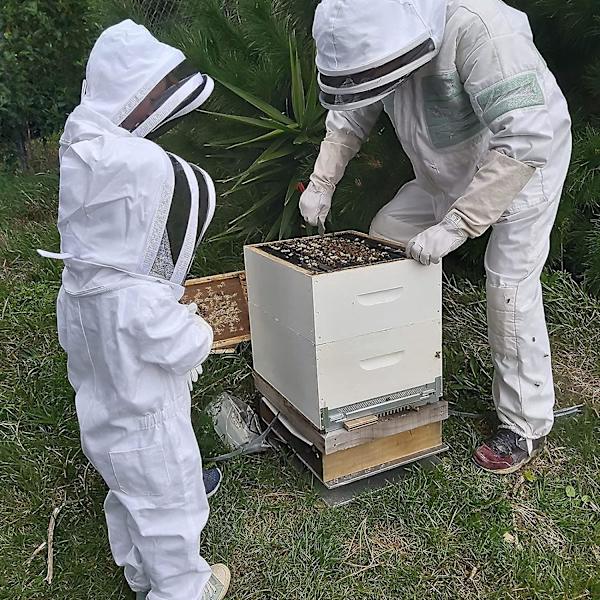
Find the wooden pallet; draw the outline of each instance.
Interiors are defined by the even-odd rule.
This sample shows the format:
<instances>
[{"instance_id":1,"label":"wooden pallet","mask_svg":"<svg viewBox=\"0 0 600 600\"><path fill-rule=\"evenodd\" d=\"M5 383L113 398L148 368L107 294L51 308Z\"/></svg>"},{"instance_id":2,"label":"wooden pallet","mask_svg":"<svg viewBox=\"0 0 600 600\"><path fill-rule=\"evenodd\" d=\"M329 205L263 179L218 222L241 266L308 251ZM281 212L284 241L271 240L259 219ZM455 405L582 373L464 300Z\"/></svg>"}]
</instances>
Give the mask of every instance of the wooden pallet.
<instances>
[{"instance_id":1,"label":"wooden pallet","mask_svg":"<svg viewBox=\"0 0 600 600\"><path fill-rule=\"evenodd\" d=\"M182 299L183 303L195 302L198 306L200 314L212 327L214 332L213 353L220 353L232 352L239 343L250 340L250 328L245 273L244 271L223 274L189 280L185 282L185 292Z\"/></svg>"},{"instance_id":2,"label":"wooden pallet","mask_svg":"<svg viewBox=\"0 0 600 600\"><path fill-rule=\"evenodd\" d=\"M263 397L259 403L259 414L265 423L270 423L278 413L280 422L274 426L275 433L291 447L303 463L330 489L442 452L448 448L442 441L442 421L448 417L447 402L441 401L419 408L367 421L362 425L326 432L319 431L272 387L255 373L255 382L257 389Z\"/></svg>"}]
</instances>

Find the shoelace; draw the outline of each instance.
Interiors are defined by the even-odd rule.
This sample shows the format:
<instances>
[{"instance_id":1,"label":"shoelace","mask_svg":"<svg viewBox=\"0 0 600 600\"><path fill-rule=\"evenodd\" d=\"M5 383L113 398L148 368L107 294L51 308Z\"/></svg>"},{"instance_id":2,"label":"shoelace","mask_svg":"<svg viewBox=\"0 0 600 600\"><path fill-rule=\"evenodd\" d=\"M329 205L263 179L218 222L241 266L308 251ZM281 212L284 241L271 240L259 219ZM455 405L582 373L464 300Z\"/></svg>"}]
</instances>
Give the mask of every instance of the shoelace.
<instances>
[{"instance_id":1,"label":"shoelace","mask_svg":"<svg viewBox=\"0 0 600 600\"><path fill-rule=\"evenodd\" d=\"M218 589L213 581L217 580L212 574L205 587L203 600L210 600L218 591Z\"/></svg>"}]
</instances>

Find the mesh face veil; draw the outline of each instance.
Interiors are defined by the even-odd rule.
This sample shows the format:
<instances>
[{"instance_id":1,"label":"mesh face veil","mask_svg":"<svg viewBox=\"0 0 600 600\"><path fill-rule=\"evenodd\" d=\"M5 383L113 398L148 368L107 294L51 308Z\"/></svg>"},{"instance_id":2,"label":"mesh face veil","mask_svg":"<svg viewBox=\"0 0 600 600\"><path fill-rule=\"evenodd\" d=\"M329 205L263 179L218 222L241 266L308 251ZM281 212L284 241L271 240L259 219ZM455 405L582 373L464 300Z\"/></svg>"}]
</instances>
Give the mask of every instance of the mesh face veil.
<instances>
[{"instance_id":1,"label":"mesh face veil","mask_svg":"<svg viewBox=\"0 0 600 600\"><path fill-rule=\"evenodd\" d=\"M157 137L175 125L179 119L200 107L212 93L215 84L211 78L192 69L188 63L184 61L159 82L139 103L121 125L132 132L135 136L153 138Z\"/></svg>"},{"instance_id":2,"label":"mesh face veil","mask_svg":"<svg viewBox=\"0 0 600 600\"><path fill-rule=\"evenodd\" d=\"M428 62L437 54L443 35L445 20L446 0L426 0L414 1L380 0L374 7L371 0L323 0L317 9L313 29L317 50L318 83L321 91L320 100L324 107L331 110L351 110L373 103L391 93L414 71Z\"/></svg>"},{"instance_id":3,"label":"mesh face veil","mask_svg":"<svg viewBox=\"0 0 600 600\"><path fill-rule=\"evenodd\" d=\"M165 227L156 258L150 272L154 275L180 284L187 275L195 252L213 217L216 203L216 197L214 185L209 175L203 170L195 165L188 163L176 155L168 153L173 170L174 186Z\"/></svg>"},{"instance_id":4,"label":"mesh face veil","mask_svg":"<svg viewBox=\"0 0 600 600\"><path fill-rule=\"evenodd\" d=\"M211 78L199 72L188 63L183 52L158 40L144 27L128 19L105 30L94 44L86 68L86 76L82 88L81 105L108 119L112 123L125 129L138 137L157 135L172 125L181 117L198 108L207 100L214 88L214 83Z\"/></svg>"},{"instance_id":5,"label":"mesh face veil","mask_svg":"<svg viewBox=\"0 0 600 600\"><path fill-rule=\"evenodd\" d=\"M354 73L340 76L330 76L319 73L318 78L319 86L321 90L320 97L321 105L330 110L350 110L370 104L384 97L395 90L412 72L430 60L434 56L435 47L432 39L427 39L412 50L401 55L378 67L358 71Z\"/></svg>"}]
</instances>

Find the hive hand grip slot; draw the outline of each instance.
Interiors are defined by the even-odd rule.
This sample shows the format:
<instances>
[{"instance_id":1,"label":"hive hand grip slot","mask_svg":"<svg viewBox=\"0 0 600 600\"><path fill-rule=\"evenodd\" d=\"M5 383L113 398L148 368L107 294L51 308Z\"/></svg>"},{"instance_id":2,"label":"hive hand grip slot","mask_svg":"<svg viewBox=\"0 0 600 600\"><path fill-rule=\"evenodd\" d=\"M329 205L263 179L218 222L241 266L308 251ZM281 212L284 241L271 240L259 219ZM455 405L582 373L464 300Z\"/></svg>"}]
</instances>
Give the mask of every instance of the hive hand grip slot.
<instances>
[{"instance_id":1,"label":"hive hand grip slot","mask_svg":"<svg viewBox=\"0 0 600 600\"><path fill-rule=\"evenodd\" d=\"M404 287L396 287L394 288L361 294L357 296L358 303L363 306L371 306L383 304L388 304L399 300L402 295Z\"/></svg>"},{"instance_id":2,"label":"hive hand grip slot","mask_svg":"<svg viewBox=\"0 0 600 600\"><path fill-rule=\"evenodd\" d=\"M365 359L359 361L360 368L365 371L372 371L393 366L400 362L404 354L404 350L401 350Z\"/></svg>"}]
</instances>

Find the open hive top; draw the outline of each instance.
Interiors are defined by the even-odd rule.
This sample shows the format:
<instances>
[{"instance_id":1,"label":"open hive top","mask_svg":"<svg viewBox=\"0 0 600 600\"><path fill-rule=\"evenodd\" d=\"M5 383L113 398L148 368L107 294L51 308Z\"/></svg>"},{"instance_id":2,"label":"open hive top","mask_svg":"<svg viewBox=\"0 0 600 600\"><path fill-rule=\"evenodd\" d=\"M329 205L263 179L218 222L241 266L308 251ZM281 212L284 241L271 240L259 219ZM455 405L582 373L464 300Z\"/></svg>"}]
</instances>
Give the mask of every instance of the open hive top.
<instances>
[{"instance_id":1,"label":"open hive top","mask_svg":"<svg viewBox=\"0 0 600 600\"><path fill-rule=\"evenodd\" d=\"M314 273L324 273L337 271L350 268L378 264L406 258L403 250L358 233L352 231L321 236L284 240L267 244L261 245L261 250Z\"/></svg>"}]
</instances>

